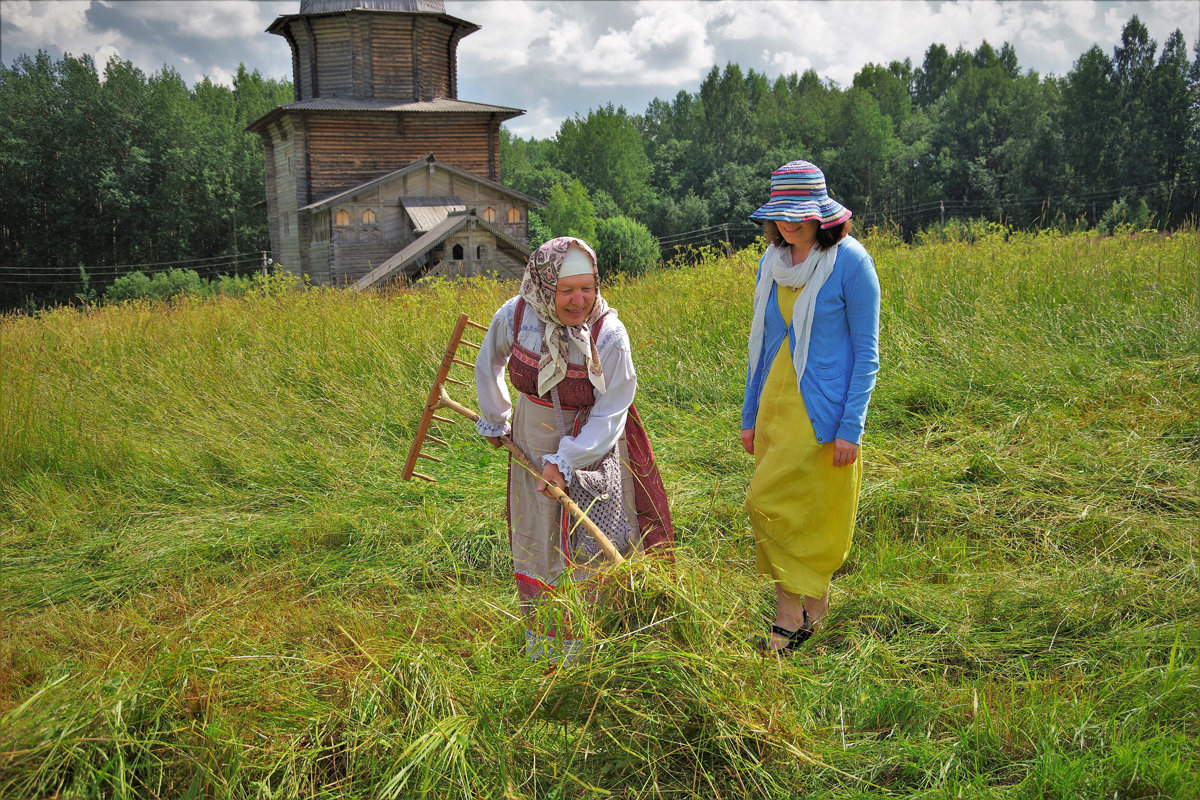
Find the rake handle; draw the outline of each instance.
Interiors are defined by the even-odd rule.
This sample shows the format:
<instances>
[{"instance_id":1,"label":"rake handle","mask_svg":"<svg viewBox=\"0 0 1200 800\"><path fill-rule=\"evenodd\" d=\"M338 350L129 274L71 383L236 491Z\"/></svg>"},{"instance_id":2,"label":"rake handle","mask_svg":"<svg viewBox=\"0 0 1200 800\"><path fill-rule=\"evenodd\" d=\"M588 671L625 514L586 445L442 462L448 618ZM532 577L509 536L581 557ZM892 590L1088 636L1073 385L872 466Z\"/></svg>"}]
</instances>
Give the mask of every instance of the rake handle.
<instances>
[{"instance_id":1,"label":"rake handle","mask_svg":"<svg viewBox=\"0 0 1200 800\"><path fill-rule=\"evenodd\" d=\"M606 535L567 494L555 484L547 482L548 492L556 500L590 533L607 557L615 564L622 564L625 560ZM526 469L537 476L541 474L521 447L513 441L509 435L503 435L498 438L514 459ZM465 417L473 422L479 420L479 414L449 398L443 387L439 387L439 397L433 408L447 408Z\"/></svg>"}]
</instances>

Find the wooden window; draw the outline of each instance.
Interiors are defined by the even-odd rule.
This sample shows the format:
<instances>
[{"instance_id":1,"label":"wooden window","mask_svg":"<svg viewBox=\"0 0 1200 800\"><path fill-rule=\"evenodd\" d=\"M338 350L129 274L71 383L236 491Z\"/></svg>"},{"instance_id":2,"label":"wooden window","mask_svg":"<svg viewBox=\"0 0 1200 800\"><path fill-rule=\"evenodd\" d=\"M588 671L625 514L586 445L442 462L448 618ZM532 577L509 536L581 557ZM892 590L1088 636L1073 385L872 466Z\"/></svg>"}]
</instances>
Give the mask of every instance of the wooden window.
<instances>
[{"instance_id":1,"label":"wooden window","mask_svg":"<svg viewBox=\"0 0 1200 800\"><path fill-rule=\"evenodd\" d=\"M376 213L371 209L366 209L360 214L361 223L365 225L372 225L376 224Z\"/></svg>"},{"instance_id":2,"label":"wooden window","mask_svg":"<svg viewBox=\"0 0 1200 800\"><path fill-rule=\"evenodd\" d=\"M496 212L495 208L491 207L486 207L482 213L482 218L487 222L491 223L496 221Z\"/></svg>"},{"instance_id":3,"label":"wooden window","mask_svg":"<svg viewBox=\"0 0 1200 800\"><path fill-rule=\"evenodd\" d=\"M350 226L350 213L344 209L337 210L335 217L335 226Z\"/></svg>"},{"instance_id":4,"label":"wooden window","mask_svg":"<svg viewBox=\"0 0 1200 800\"><path fill-rule=\"evenodd\" d=\"M463 260L464 256L464 247L460 244L454 244L452 251L452 260Z\"/></svg>"},{"instance_id":5,"label":"wooden window","mask_svg":"<svg viewBox=\"0 0 1200 800\"><path fill-rule=\"evenodd\" d=\"M480 245L477 248L476 259L481 260L487 258L488 252L486 246Z\"/></svg>"},{"instance_id":6,"label":"wooden window","mask_svg":"<svg viewBox=\"0 0 1200 800\"><path fill-rule=\"evenodd\" d=\"M510 223L516 223L520 222L521 218L520 211L518 208L510 208L507 213L507 221Z\"/></svg>"}]
</instances>

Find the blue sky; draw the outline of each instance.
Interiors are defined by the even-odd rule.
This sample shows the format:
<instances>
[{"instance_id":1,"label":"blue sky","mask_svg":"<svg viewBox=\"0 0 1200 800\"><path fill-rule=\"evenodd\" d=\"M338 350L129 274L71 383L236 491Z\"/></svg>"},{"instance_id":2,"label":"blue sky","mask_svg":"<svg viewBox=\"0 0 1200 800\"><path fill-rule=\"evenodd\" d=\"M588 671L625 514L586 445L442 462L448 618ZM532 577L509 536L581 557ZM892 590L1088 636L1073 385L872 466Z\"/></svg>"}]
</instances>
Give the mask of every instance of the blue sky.
<instances>
[{"instance_id":1,"label":"blue sky","mask_svg":"<svg viewBox=\"0 0 1200 800\"><path fill-rule=\"evenodd\" d=\"M459 98L526 109L526 114L506 124L518 136L552 137L564 119L610 103L640 114L652 98L670 100L680 91L695 92L711 67L734 63L772 77L809 69L845 87L865 64L908 59L918 66L930 43L975 50L982 41L1013 44L1022 69L1064 76L1080 54L1095 43L1111 54L1125 23L1136 13L1159 46L1175 28L1182 30L1191 55L1200 33L1200 4L1190 0L975 0L936 2L920 0L846 0L834 3L805 0L643 0L639 2L520 0L444 0L447 13L483 26L459 44ZM53 56L91 54L101 67L114 54L150 73L170 64L191 84L204 76L227 84L241 62L269 77L290 78L290 51L284 39L264 32L277 15L299 12L299 0L0 0L0 61L10 67L18 56L44 50Z\"/></svg>"}]
</instances>

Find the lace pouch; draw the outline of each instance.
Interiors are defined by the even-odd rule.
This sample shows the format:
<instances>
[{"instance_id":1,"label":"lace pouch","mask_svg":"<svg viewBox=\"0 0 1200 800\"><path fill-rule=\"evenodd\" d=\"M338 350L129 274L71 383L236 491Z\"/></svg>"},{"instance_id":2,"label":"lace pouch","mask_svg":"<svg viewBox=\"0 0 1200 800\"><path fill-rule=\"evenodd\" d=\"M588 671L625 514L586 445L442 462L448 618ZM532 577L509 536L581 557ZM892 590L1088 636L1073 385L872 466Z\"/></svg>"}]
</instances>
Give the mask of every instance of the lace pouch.
<instances>
[{"instance_id":1,"label":"lace pouch","mask_svg":"<svg viewBox=\"0 0 1200 800\"><path fill-rule=\"evenodd\" d=\"M588 469L575 468L567 488L567 494L607 536L619 553L628 553L633 540L635 528L626 515L624 506L621 467L615 447ZM581 562L589 561L601 552L599 544L587 530L575 520L570 519L569 551L573 560ZM556 386L551 392L560 437L567 434Z\"/></svg>"},{"instance_id":2,"label":"lace pouch","mask_svg":"<svg viewBox=\"0 0 1200 800\"><path fill-rule=\"evenodd\" d=\"M568 487L568 495L606 535L618 551L628 553L633 537L633 526L626 515L624 505L620 463L615 448L589 469L575 469ZM588 561L600 553L600 546L582 525L576 525L572 531L570 539L571 551L576 561Z\"/></svg>"}]
</instances>

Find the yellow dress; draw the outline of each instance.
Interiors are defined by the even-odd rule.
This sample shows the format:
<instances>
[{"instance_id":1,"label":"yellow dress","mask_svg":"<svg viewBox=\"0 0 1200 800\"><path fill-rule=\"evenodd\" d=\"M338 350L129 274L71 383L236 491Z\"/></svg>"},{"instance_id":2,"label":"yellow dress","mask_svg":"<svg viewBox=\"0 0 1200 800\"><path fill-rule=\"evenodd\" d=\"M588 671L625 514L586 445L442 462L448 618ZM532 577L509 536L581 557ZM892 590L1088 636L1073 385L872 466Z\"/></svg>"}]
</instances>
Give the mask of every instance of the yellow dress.
<instances>
[{"instance_id":1,"label":"yellow dress","mask_svg":"<svg viewBox=\"0 0 1200 800\"><path fill-rule=\"evenodd\" d=\"M819 598L827 591L832 574L846 561L852 539L861 480L861 456L847 467L832 466L834 443L818 444L797 383L788 340L785 336L765 381L757 414L754 441L755 471L749 486L746 505L756 543L758 571L772 577L783 589L798 595ZM778 287L779 310L789 326L798 289Z\"/></svg>"}]
</instances>

